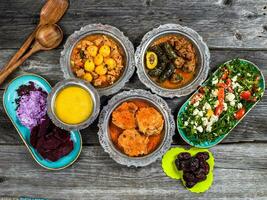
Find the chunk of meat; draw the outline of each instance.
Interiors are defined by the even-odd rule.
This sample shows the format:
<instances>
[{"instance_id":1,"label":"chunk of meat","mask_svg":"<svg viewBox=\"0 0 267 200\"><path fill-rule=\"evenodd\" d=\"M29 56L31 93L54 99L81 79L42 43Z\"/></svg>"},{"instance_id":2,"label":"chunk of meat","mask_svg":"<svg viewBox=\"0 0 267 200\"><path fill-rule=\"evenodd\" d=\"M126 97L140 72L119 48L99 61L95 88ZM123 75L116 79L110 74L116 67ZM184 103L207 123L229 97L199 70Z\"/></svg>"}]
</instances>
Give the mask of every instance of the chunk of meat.
<instances>
[{"instance_id":1,"label":"chunk of meat","mask_svg":"<svg viewBox=\"0 0 267 200\"><path fill-rule=\"evenodd\" d=\"M137 130L133 129L126 129L128 130L124 130L122 134L119 136L118 141L119 146L124 150L125 154L126 154L133 157L134 156L144 155L148 153L147 148L148 140L149 142L148 137L141 135Z\"/></svg>"},{"instance_id":2,"label":"chunk of meat","mask_svg":"<svg viewBox=\"0 0 267 200\"><path fill-rule=\"evenodd\" d=\"M162 129L163 129L164 121L162 116L155 108L151 107L146 107L148 108L140 108L136 115L137 123L140 131L149 136L151 135L155 135L161 133Z\"/></svg>"},{"instance_id":3,"label":"chunk of meat","mask_svg":"<svg viewBox=\"0 0 267 200\"><path fill-rule=\"evenodd\" d=\"M185 62L185 60L181 57L176 58L174 61L174 65L175 63L176 68L182 68Z\"/></svg>"},{"instance_id":4,"label":"chunk of meat","mask_svg":"<svg viewBox=\"0 0 267 200\"><path fill-rule=\"evenodd\" d=\"M136 126L135 114L138 108L133 102L125 102L123 103L113 111L112 116L112 122L118 127L122 129L132 129L136 128L137 124Z\"/></svg>"},{"instance_id":5,"label":"chunk of meat","mask_svg":"<svg viewBox=\"0 0 267 200\"><path fill-rule=\"evenodd\" d=\"M193 60L188 61L184 64L183 69L185 72L194 72L196 68L196 62L193 58Z\"/></svg>"}]
</instances>

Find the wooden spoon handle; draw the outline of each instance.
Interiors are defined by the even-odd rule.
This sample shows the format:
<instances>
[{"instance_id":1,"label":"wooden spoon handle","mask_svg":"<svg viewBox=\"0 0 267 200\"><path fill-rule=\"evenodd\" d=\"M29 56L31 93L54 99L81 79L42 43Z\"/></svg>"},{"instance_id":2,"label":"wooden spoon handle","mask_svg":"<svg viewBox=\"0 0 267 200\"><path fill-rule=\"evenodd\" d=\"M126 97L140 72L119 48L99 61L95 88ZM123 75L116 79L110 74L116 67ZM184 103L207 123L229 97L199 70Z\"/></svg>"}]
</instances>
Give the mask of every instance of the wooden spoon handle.
<instances>
[{"instance_id":1,"label":"wooden spoon handle","mask_svg":"<svg viewBox=\"0 0 267 200\"><path fill-rule=\"evenodd\" d=\"M2 68L1 72L5 70L11 65L13 64L20 59L20 57L24 54L31 44L34 39L35 35L35 34L37 31L39 26L37 26L33 32L32 32L24 43L21 47L13 56L6 65Z\"/></svg>"},{"instance_id":2,"label":"wooden spoon handle","mask_svg":"<svg viewBox=\"0 0 267 200\"><path fill-rule=\"evenodd\" d=\"M39 49L40 48L33 47L32 49L16 62L3 69L0 73L0 86L10 74L28 58L34 53L38 51Z\"/></svg>"}]
</instances>

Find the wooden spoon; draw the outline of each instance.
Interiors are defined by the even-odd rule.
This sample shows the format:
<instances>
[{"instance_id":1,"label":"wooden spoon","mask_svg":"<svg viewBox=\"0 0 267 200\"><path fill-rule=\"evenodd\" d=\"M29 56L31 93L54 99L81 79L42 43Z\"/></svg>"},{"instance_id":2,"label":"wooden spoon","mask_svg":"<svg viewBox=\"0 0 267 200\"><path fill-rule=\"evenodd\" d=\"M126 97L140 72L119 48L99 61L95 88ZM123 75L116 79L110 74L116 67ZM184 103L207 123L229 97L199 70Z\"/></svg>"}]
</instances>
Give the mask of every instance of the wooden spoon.
<instances>
[{"instance_id":1,"label":"wooden spoon","mask_svg":"<svg viewBox=\"0 0 267 200\"><path fill-rule=\"evenodd\" d=\"M7 77L30 56L35 53L42 50L50 50L56 48L62 42L63 38L63 33L61 29L58 25L54 24L50 24L46 25L40 26L36 33L35 38L35 42L30 50L20 59L15 63L6 68L0 72L0 84L2 84ZM52 1L54 0L50 0L48 1Z\"/></svg>"},{"instance_id":2,"label":"wooden spoon","mask_svg":"<svg viewBox=\"0 0 267 200\"><path fill-rule=\"evenodd\" d=\"M28 38L17 52L10 60L5 66L2 70L6 70L4 69L7 68L11 65L15 63L25 52L28 49L32 42L39 27L40 26L47 24L56 24L62 17L66 11L69 5L69 1L67 0L47 0L45 4L41 10L40 15L40 19L39 23L33 32L30 34Z\"/></svg>"}]
</instances>

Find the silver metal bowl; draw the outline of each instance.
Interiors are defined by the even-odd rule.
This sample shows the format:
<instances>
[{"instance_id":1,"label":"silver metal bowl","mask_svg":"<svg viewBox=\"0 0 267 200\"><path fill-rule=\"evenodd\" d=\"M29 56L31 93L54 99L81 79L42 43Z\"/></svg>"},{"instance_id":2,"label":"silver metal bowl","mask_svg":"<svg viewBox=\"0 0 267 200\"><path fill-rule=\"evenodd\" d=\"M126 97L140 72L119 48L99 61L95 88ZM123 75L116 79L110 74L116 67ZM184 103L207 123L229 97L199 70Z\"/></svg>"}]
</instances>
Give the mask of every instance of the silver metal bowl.
<instances>
[{"instance_id":1,"label":"silver metal bowl","mask_svg":"<svg viewBox=\"0 0 267 200\"><path fill-rule=\"evenodd\" d=\"M97 117L99 113L100 109L100 98L98 93L97 90L84 80L73 78L69 79L67 79L62 81L58 83L53 87L51 92L49 93L47 103L48 101L48 115L55 125L59 127L68 131L76 130L80 130L85 128L89 126ZM67 124L63 122L59 119L55 113L55 107L54 109L55 99L60 91L65 88L70 86L78 86L88 91L91 96L93 103L94 106L93 111L89 118L85 121L81 123L72 125L73 124Z\"/></svg>"},{"instance_id":2,"label":"silver metal bowl","mask_svg":"<svg viewBox=\"0 0 267 200\"><path fill-rule=\"evenodd\" d=\"M135 69L134 54L134 49L133 45L127 37L118 29L114 27L109 25L97 24L91 24L81 28L79 31L75 31L72 35L70 35L65 44L64 49L61 53L60 61L60 65L66 79L69 78L77 78L73 72L72 72L70 60L71 54L73 49L78 42L85 37L90 35L101 34L107 35L119 44L124 52L125 58L125 68L123 73L119 79L112 85L102 88L97 88L98 91L101 97L103 95L107 96L115 93L119 91L125 84L130 78L133 74Z\"/></svg>"},{"instance_id":3,"label":"silver metal bowl","mask_svg":"<svg viewBox=\"0 0 267 200\"><path fill-rule=\"evenodd\" d=\"M197 32L190 28L182 26L178 24L166 24L158 27L152 30L145 35L142 40L140 45L137 48L135 55L135 60L137 68L137 73L141 82L147 87L151 89L155 93L161 96L166 97L171 97L169 98L184 96L189 94L195 90L207 77L209 69L210 54L207 46L200 35ZM197 53L198 61L198 70L196 75L192 82L180 88L176 89L169 89L161 87L152 80L148 75L145 68L145 54L149 46L156 40L161 37L167 35L171 35L169 34L174 34L181 35L185 37L190 41L191 41L195 48Z\"/></svg>"},{"instance_id":4,"label":"silver metal bowl","mask_svg":"<svg viewBox=\"0 0 267 200\"><path fill-rule=\"evenodd\" d=\"M172 137L175 132L175 122L167 103L161 98L156 95L144 90L137 89L135 90L125 91L118 94L114 96L102 110L100 114L98 128L99 126L99 130L98 134L100 143L103 148L105 152L109 153L110 157L120 164L128 166L133 166L137 167L146 166L154 162L158 159L162 157L166 151L170 148L172 141ZM130 157L126 155L120 151L116 148L111 140L108 127L112 112L122 103L129 100L133 100L138 99L143 100L148 102L152 105L163 115L165 123L164 126L164 136L161 143L158 148L149 154L141 157Z\"/></svg>"}]
</instances>

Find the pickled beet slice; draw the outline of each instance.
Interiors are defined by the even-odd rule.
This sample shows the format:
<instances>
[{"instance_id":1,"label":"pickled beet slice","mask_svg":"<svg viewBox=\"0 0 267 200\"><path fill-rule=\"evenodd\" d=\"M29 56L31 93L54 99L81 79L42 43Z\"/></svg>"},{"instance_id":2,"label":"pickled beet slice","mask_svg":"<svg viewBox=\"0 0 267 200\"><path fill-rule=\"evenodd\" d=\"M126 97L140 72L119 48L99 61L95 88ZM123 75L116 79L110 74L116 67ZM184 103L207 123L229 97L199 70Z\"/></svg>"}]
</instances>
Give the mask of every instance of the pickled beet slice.
<instances>
[{"instance_id":1,"label":"pickled beet slice","mask_svg":"<svg viewBox=\"0 0 267 200\"><path fill-rule=\"evenodd\" d=\"M69 141L65 143L56 151L58 156L62 157L70 153L73 149L73 141L69 140Z\"/></svg>"},{"instance_id":2,"label":"pickled beet slice","mask_svg":"<svg viewBox=\"0 0 267 200\"><path fill-rule=\"evenodd\" d=\"M35 149L37 144L38 138L38 133L39 129L38 126L36 126L31 130L30 139L30 143Z\"/></svg>"},{"instance_id":3,"label":"pickled beet slice","mask_svg":"<svg viewBox=\"0 0 267 200\"><path fill-rule=\"evenodd\" d=\"M43 143L43 148L46 149L52 150L58 148L61 144L62 142L54 137L52 136Z\"/></svg>"},{"instance_id":4,"label":"pickled beet slice","mask_svg":"<svg viewBox=\"0 0 267 200\"><path fill-rule=\"evenodd\" d=\"M55 133L54 136L58 139L63 142L66 142L70 137L70 133L68 132L62 131L61 129L57 128L58 129L54 129L53 132Z\"/></svg>"},{"instance_id":5,"label":"pickled beet slice","mask_svg":"<svg viewBox=\"0 0 267 200\"><path fill-rule=\"evenodd\" d=\"M49 118L47 117L49 116L45 116L43 120L42 118L41 125L40 123L39 128L38 137L42 137L46 135L48 131L48 129L50 125L51 122Z\"/></svg>"}]
</instances>

